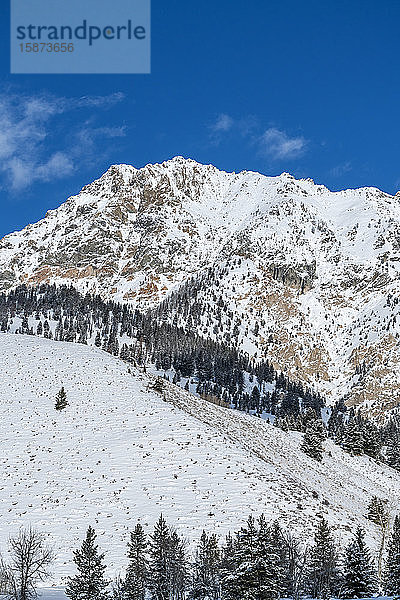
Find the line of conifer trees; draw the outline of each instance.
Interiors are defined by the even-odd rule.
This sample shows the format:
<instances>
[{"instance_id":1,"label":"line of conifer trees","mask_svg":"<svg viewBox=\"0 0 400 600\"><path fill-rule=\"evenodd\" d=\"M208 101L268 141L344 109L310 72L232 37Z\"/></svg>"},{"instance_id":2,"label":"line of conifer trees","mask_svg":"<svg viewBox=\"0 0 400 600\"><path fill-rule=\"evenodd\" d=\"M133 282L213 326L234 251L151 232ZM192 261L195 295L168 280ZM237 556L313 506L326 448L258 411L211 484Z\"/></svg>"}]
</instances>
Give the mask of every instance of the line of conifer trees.
<instances>
[{"instance_id":1,"label":"line of conifer trees","mask_svg":"<svg viewBox=\"0 0 400 600\"><path fill-rule=\"evenodd\" d=\"M400 595L400 518L396 516L388 543L386 563L380 575L365 538L365 531L359 526L342 553L339 549L333 531L325 519L321 518L316 527L313 543L305 548L293 533L282 530L278 522L268 523L263 515L256 519L250 516L244 526L232 535L228 534L221 545L214 533L202 532L193 556L189 557L186 541L170 526L161 514L151 534L147 534L139 522L132 532L127 547L128 563L124 577L119 577L112 583L105 578L105 557L97 547L95 530L89 526L81 547L74 552L75 574L69 578L66 593L71 600L158 600L275 600L282 598L369 598L380 591L392 596Z\"/></svg>"}]
</instances>

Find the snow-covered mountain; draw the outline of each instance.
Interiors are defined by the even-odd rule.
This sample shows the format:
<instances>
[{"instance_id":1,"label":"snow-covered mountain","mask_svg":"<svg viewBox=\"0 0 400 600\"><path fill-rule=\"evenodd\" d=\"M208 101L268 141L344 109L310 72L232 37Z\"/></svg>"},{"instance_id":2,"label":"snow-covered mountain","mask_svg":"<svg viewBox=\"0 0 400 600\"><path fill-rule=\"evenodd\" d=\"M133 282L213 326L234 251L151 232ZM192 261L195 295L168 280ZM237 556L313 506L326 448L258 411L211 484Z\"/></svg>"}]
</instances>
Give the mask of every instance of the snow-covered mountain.
<instances>
[{"instance_id":1,"label":"snow-covered mountain","mask_svg":"<svg viewBox=\"0 0 400 600\"><path fill-rule=\"evenodd\" d=\"M253 172L229 173L178 156L170 161L137 169L128 165L112 166L99 180L95 181L37 223L0 240L0 289L7 289L21 282L34 285L40 282L71 283L81 291L99 292L103 298L128 302L142 309L156 307L174 292L176 308L196 302L197 333L227 342L253 356L266 358L291 378L306 382L333 399L347 395L348 404L361 404L378 417L400 402L400 362L398 310L400 243L400 198L371 188L332 192L310 180L297 180L287 173L271 178ZM193 329L191 312L167 309L162 317Z\"/></svg>"},{"instance_id":2,"label":"snow-covered mountain","mask_svg":"<svg viewBox=\"0 0 400 600\"><path fill-rule=\"evenodd\" d=\"M10 334L0 334L0 436L2 476L0 487L0 528L3 552L8 535L16 532L20 525L32 524L47 534L57 553L53 580L61 584L72 568L72 550L79 545L88 525L94 526L99 536L99 543L106 552L111 575L124 567L127 536L138 520L151 528L160 513L193 543L205 528L221 535L238 528L249 513L256 515L263 511L268 519L279 518L281 525L302 534L304 541L312 535L318 515L325 516L334 528L338 539L344 544L359 523L367 529L369 543L377 550L378 528L365 518L367 504L375 493L394 508L400 500L400 473L364 457L352 457L328 440L322 464L299 451L299 434L284 432L260 419L208 403L166 382L163 395L151 389L155 379L100 350L81 345ZM63 384L70 405L61 412L55 411L55 396Z\"/></svg>"}]
</instances>

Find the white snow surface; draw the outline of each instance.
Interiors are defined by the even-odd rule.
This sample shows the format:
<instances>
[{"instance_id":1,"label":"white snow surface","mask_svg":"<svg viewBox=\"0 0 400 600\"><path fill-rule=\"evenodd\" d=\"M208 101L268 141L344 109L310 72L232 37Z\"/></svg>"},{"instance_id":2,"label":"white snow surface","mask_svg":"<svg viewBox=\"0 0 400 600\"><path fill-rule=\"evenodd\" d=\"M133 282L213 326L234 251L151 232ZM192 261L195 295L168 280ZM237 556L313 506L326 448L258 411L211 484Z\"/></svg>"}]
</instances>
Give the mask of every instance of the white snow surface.
<instances>
[{"instance_id":1,"label":"white snow surface","mask_svg":"<svg viewBox=\"0 0 400 600\"><path fill-rule=\"evenodd\" d=\"M311 537L318 516L323 514L334 527L339 541L344 544L358 523L367 528L369 542L376 547L377 533L374 526L364 516L370 496L375 494L389 501L390 507L398 505L400 490L400 473L364 457L351 457L328 441L322 464L315 462L299 450L300 434L284 432L255 417L213 405L166 382L165 398L148 388L154 379L96 348L12 334L0 334L0 465L0 550L5 553L7 537L23 525L32 524L47 535L56 550L57 558L51 583L62 585L72 570L72 550L79 545L89 524L96 528L99 545L106 553L110 577L124 568L127 537L138 520L150 530L161 512L188 540L192 547L203 528L223 535L240 527L249 514L265 513L268 519L279 519L282 526L294 529L305 541ZM70 405L60 413L54 409L55 395L63 384Z\"/></svg>"}]
</instances>

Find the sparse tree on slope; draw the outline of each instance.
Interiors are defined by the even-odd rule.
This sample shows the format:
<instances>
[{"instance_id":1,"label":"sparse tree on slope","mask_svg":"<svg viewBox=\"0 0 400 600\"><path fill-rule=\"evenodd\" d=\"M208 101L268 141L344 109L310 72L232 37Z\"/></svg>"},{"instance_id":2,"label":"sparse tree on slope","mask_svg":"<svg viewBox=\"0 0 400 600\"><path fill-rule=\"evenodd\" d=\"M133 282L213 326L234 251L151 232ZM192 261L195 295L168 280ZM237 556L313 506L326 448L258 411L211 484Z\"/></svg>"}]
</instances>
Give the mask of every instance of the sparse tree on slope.
<instances>
[{"instance_id":1,"label":"sparse tree on slope","mask_svg":"<svg viewBox=\"0 0 400 600\"><path fill-rule=\"evenodd\" d=\"M77 570L77 574L69 578L65 593L72 600L109 600L109 594L107 590L109 583L104 576L104 572L106 568L104 564L104 554L100 554L97 546L95 542L96 536L94 529L89 526L84 540L80 549L74 551L74 560Z\"/></svg>"},{"instance_id":2,"label":"sparse tree on slope","mask_svg":"<svg viewBox=\"0 0 400 600\"><path fill-rule=\"evenodd\" d=\"M64 387L62 387L56 396L55 409L60 411L64 409L68 406L68 402L66 393Z\"/></svg>"},{"instance_id":3,"label":"sparse tree on slope","mask_svg":"<svg viewBox=\"0 0 400 600\"><path fill-rule=\"evenodd\" d=\"M342 444L343 449L353 455L362 455L364 450L364 442L361 428L357 420L353 415L348 420Z\"/></svg>"},{"instance_id":4,"label":"sparse tree on slope","mask_svg":"<svg viewBox=\"0 0 400 600\"><path fill-rule=\"evenodd\" d=\"M314 459L320 462L322 461L324 448L323 447L323 443L325 436L324 425L320 419L315 419L308 424L304 434L303 440L301 445L301 449L309 456Z\"/></svg>"}]
</instances>

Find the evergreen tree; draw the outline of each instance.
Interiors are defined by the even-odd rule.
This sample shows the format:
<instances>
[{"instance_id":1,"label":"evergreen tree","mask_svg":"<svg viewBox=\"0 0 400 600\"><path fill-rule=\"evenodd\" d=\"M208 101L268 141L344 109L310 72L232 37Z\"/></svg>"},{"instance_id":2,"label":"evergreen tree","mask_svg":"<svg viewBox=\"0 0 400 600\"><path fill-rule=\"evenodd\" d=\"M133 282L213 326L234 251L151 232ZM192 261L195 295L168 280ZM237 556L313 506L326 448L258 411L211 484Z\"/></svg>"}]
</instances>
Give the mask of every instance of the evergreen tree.
<instances>
[{"instance_id":1,"label":"evergreen tree","mask_svg":"<svg viewBox=\"0 0 400 600\"><path fill-rule=\"evenodd\" d=\"M146 592L146 585L148 577L147 543L145 533L142 526L138 523L130 536L130 540L128 544L128 554L129 562L124 586L125 595L127 600L144 600Z\"/></svg>"},{"instance_id":2,"label":"evergreen tree","mask_svg":"<svg viewBox=\"0 0 400 600\"><path fill-rule=\"evenodd\" d=\"M400 517L396 515L391 536L388 544L387 553L387 558L385 568L384 585L385 583L385 594L392 596L400 596Z\"/></svg>"},{"instance_id":3,"label":"evergreen tree","mask_svg":"<svg viewBox=\"0 0 400 600\"><path fill-rule=\"evenodd\" d=\"M233 581L239 597L245 600L254 598L258 585L257 561L258 543L258 533L255 521L253 517L249 516L247 523L247 527L242 527L236 538L236 552L237 566L233 574Z\"/></svg>"},{"instance_id":4,"label":"evergreen tree","mask_svg":"<svg viewBox=\"0 0 400 600\"><path fill-rule=\"evenodd\" d=\"M168 600L170 592L169 552L170 546L170 531L162 514L155 526L153 534L150 538L149 565L149 588L151 593L151 597L155 600Z\"/></svg>"},{"instance_id":5,"label":"evergreen tree","mask_svg":"<svg viewBox=\"0 0 400 600\"><path fill-rule=\"evenodd\" d=\"M77 574L69 578L65 592L68 597L72 600L109 600L109 595L107 589L109 582L104 577L104 572L106 568L104 564L104 554L99 554L98 547L95 543L96 537L94 529L89 525L85 539L82 544L81 549L74 551L74 560L77 570Z\"/></svg>"},{"instance_id":6,"label":"evergreen tree","mask_svg":"<svg viewBox=\"0 0 400 600\"><path fill-rule=\"evenodd\" d=\"M344 416L347 410L347 408L344 403L343 399L338 400L331 409L331 410L327 425L328 427L329 436L337 443L341 443L344 430Z\"/></svg>"},{"instance_id":7,"label":"evergreen tree","mask_svg":"<svg viewBox=\"0 0 400 600\"><path fill-rule=\"evenodd\" d=\"M277 522L274 522L271 527L268 526L263 515L261 515L258 521L259 528L258 532L256 554L256 565L255 569L257 577L257 585L254 596L258 600L276 600L280 597L283 574L283 558L282 533Z\"/></svg>"},{"instance_id":8,"label":"evergreen tree","mask_svg":"<svg viewBox=\"0 0 400 600\"><path fill-rule=\"evenodd\" d=\"M354 539L348 546L345 553L343 598L363 598L368 597L376 591L376 576L369 551L364 540L365 534L364 530L359 526L356 531Z\"/></svg>"},{"instance_id":9,"label":"evergreen tree","mask_svg":"<svg viewBox=\"0 0 400 600\"><path fill-rule=\"evenodd\" d=\"M222 582L223 598L227 600L233 600L240 598L243 600L254 600L258 586L257 571L257 549L258 533L254 518L250 516L247 522L247 527L242 527L240 531L236 533L234 541L231 545L231 556L229 560L229 567L224 569Z\"/></svg>"},{"instance_id":10,"label":"evergreen tree","mask_svg":"<svg viewBox=\"0 0 400 600\"><path fill-rule=\"evenodd\" d=\"M359 423L354 416L351 416L348 421L346 427L345 433L343 438L342 445L343 449L353 455L362 455L364 448L364 442L362 432Z\"/></svg>"},{"instance_id":11,"label":"evergreen tree","mask_svg":"<svg viewBox=\"0 0 400 600\"><path fill-rule=\"evenodd\" d=\"M386 502L377 496L373 496L371 500L368 505L367 515L366 515L368 519L377 525L381 527L386 526L389 520L389 515L387 506L387 502Z\"/></svg>"},{"instance_id":12,"label":"evergreen tree","mask_svg":"<svg viewBox=\"0 0 400 600\"><path fill-rule=\"evenodd\" d=\"M44 337L47 338L49 337L50 329L49 322L48 324L47 318L44 322L43 327Z\"/></svg>"},{"instance_id":13,"label":"evergreen tree","mask_svg":"<svg viewBox=\"0 0 400 600\"><path fill-rule=\"evenodd\" d=\"M256 384L253 388L251 395L251 408L255 410L256 410L258 414L260 410L260 391L257 385Z\"/></svg>"},{"instance_id":14,"label":"evergreen tree","mask_svg":"<svg viewBox=\"0 0 400 600\"><path fill-rule=\"evenodd\" d=\"M168 570L170 594L171 600L182 600L185 596L187 577L187 562L185 548L185 541L179 537L176 531L171 531L168 552Z\"/></svg>"},{"instance_id":15,"label":"evergreen tree","mask_svg":"<svg viewBox=\"0 0 400 600\"><path fill-rule=\"evenodd\" d=\"M195 558L193 568L193 577L190 591L189 598L195 600L218 600L219 596L219 583L220 553L217 538L215 534L208 535L204 530L195 553Z\"/></svg>"},{"instance_id":16,"label":"evergreen tree","mask_svg":"<svg viewBox=\"0 0 400 600\"><path fill-rule=\"evenodd\" d=\"M125 581L119 574L114 581L112 587L112 600L127 600Z\"/></svg>"},{"instance_id":17,"label":"evergreen tree","mask_svg":"<svg viewBox=\"0 0 400 600\"><path fill-rule=\"evenodd\" d=\"M373 458L376 459L379 457L382 445L381 440L379 429L376 425L369 420L368 419L364 419L361 426L363 443L363 449L364 453Z\"/></svg>"},{"instance_id":18,"label":"evergreen tree","mask_svg":"<svg viewBox=\"0 0 400 600\"><path fill-rule=\"evenodd\" d=\"M331 529L326 520L322 518L317 527L314 538L314 545L310 548L309 569L308 567L310 592L313 598L321 598L325 599L330 597L338 590L338 566L337 568L338 559L336 546Z\"/></svg>"},{"instance_id":19,"label":"evergreen tree","mask_svg":"<svg viewBox=\"0 0 400 600\"><path fill-rule=\"evenodd\" d=\"M62 387L56 396L55 409L58 410L62 410L66 408L68 406L67 395L65 391L64 387Z\"/></svg>"},{"instance_id":20,"label":"evergreen tree","mask_svg":"<svg viewBox=\"0 0 400 600\"><path fill-rule=\"evenodd\" d=\"M323 457L323 442L325 438L324 426L321 420L315 419L308 424L304 434L303 440L301 445L301 449L309 456L317 461L321 462Z\"/></svg>"},{"instance_id":21,"label":"evergreen tree","mask_svg":"<svg viewBox=\"0 0 400 600\"><path fill-rule=\"evenodd\" d=\"M385 454L387 464L396 470L400 470L400 436L397 430L389 434L386 446L386 456Z\"/></svg>"},{"instance_id":22,"label":"evergreen tree","mask_svg":"<svg viewBox=\"0 0 400 600\"><path fill-rule=\"evenodd\" d=\"M232 575L236 568L237 563L236 552L236 542L229 532L225 539L225 543L222 548L221 557L220 575L221 587L221 597L225 600L235 600L236 596L235 585L235 580Z\"/></svg>"}]
</instances>

